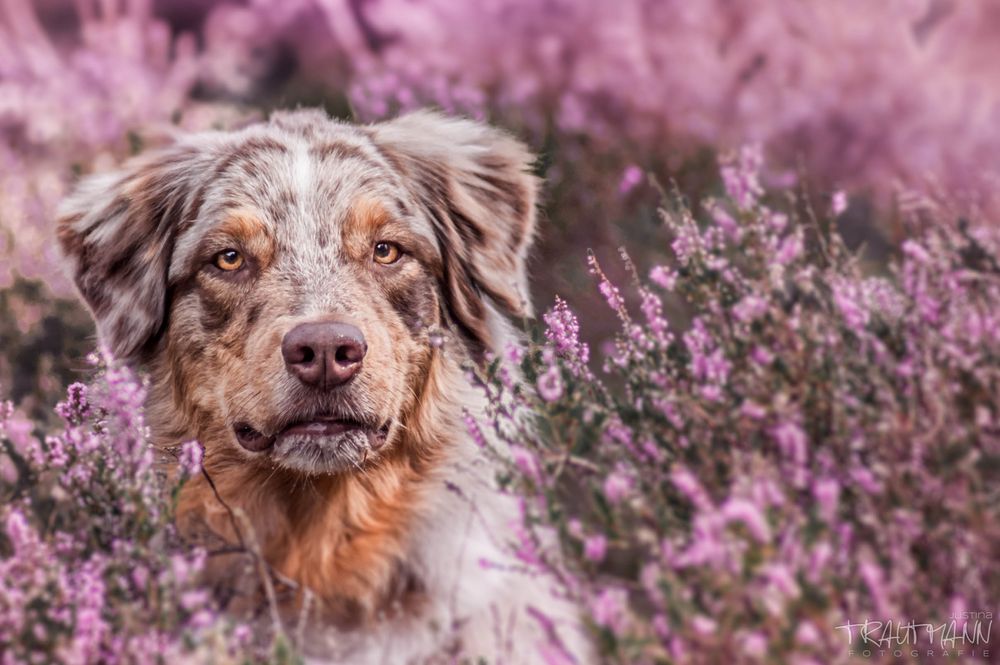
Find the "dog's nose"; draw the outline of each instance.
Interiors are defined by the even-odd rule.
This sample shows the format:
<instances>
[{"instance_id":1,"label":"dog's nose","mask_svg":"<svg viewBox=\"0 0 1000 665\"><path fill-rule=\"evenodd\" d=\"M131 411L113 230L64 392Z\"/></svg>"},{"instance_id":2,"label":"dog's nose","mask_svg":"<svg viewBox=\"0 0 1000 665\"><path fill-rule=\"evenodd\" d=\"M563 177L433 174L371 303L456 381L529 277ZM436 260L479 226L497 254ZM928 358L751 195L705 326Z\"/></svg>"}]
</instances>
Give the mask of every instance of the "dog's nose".
<instances>
[{"instance_id":1,"label":"dog's nose","mask_svg":"<svg viewBox=\"0 0 1000 665\"><path fill-rule=\"evenodd\" d=\"M299 324L286 334L282 342L282 353L287 369L306 385L324 388L331 388L344 384L354 377L361 368L367 348L363 334L357 327L346 323L320 321Z\"/></svg>"}]
</instances>

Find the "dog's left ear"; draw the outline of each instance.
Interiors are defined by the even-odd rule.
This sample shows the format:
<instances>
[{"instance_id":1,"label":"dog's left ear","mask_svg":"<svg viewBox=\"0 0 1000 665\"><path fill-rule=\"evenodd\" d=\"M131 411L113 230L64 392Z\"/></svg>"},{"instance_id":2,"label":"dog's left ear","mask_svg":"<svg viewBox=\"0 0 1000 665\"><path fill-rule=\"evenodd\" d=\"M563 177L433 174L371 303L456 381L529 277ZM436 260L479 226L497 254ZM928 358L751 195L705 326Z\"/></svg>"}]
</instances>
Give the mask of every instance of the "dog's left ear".
<instances>
[{"instance_id":1,"label":"dog's left ear","mask_svg":"<svg viewBox=\"0 0 1000 665\"><path fill-rule=\"evenodd\" d=\"M441 276L448 313L466 336L482 349L492 348L498 340L492 338L490 315L483 298L489 298L502 313L518 317L532 314L527 283L526 259L535 231L537 198L540 180L530 172L534 157L522 143L502 131L469 120L445 117L433 112L421 111L373 126L373 138L391 165L398 169L431 219L442 255L443 272Z\"/></svg>"}]
</instances>

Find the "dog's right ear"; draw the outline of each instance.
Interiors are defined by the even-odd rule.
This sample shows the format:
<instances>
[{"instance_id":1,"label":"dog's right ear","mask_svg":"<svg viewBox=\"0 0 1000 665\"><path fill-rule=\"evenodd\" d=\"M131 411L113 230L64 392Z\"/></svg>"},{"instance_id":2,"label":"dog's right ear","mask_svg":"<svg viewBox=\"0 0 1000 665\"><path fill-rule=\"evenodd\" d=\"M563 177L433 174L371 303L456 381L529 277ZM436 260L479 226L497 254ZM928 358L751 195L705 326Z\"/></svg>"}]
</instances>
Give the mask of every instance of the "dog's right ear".
<instances>
[{"instance_id":1,"label":"dog's right ear","mask_svg":"<svg viewBox=\"0 0 1000 665\"><path fill-rule=\"evenodd\" d=\"M197 218L202 182L208 166L206 152L192 145L177 144L129 160L119 171L84 178L59 210L58 237L76 286L93 314L101 343L119 360L130 364L140 359L142 350L159 331L165 320L167 276L175 238L182 223Z\"/></svg>"}]
</instances>

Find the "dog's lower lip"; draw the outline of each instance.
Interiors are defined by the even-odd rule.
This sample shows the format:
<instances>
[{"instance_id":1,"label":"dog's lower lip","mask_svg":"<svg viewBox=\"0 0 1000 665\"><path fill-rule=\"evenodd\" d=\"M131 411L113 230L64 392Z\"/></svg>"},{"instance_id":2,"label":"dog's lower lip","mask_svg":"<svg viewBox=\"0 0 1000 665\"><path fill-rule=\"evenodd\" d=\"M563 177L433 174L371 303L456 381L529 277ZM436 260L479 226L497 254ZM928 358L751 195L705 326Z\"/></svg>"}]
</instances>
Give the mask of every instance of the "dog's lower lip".
<instances>
[{"instance_id":1,"label":"dog's lower lip","mask_svg":"<svg viewBox=\"0 0 1000 665\"><path fill-rule=\"evenodd\" d=\"M309 420L296 422L287 426L276 435L275 440L280 442L288 437L294 437L300 441L304 437L314 437L318 439L333 438L352 432L358 432L366 436L370 450L377 451L385 445L391 425L391 421L380 427L372 424L349 419L339 418L335 416L317 416Z\"/></svg>"}]
</instances>

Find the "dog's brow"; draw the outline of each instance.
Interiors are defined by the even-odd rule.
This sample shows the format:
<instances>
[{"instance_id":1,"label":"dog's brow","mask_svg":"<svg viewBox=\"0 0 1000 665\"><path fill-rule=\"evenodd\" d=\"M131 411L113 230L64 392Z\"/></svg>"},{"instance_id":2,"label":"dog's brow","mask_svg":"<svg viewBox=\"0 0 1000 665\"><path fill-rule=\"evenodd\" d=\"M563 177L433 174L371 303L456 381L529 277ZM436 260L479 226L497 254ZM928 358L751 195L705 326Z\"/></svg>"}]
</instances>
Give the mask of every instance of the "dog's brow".
<instances>
[{"instance_id":1,"label":"dog's brow","mask_svg":"<svg viewBox=\"0 0 1000 665\"><path fill-rule=\"evenodd\" d=\"M361 251L361 247L371 241L376 231L390 221L390 217L382 204L376 200L365 197L357 200L352 207L346 218L342 227L341 236L343 245L351 251Z\"/></svg>"},{"instance_id":2,"label":"dog's brow","mask_svg":"<svg viewBox=\"0 0 1000 665\"><path fill-rule=\"evenodd\" d=\"M262 234L266 232L266 228L257 216L252 211L244 210L234 210L227 213L225 220L219 228L220 231L237 239L248 239L254 236Z\"/></svg>"},{"instance_id":3,"label":"dog's brow","mask_svg":"<svg viewBox=\"0 0 1000 665\"><path fill-rule=\"evenodd\" d=\"M379 228L389 221L389 216L382 204L374 199L363 198L355 203L346 223L352 228L347 232L368 233Z\"/></svg>"}]
</instances>

